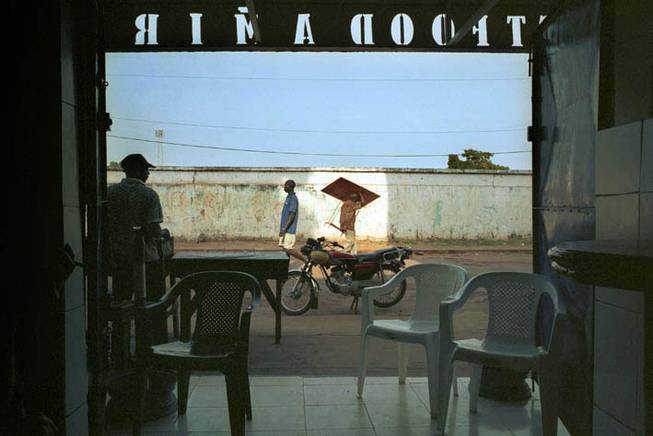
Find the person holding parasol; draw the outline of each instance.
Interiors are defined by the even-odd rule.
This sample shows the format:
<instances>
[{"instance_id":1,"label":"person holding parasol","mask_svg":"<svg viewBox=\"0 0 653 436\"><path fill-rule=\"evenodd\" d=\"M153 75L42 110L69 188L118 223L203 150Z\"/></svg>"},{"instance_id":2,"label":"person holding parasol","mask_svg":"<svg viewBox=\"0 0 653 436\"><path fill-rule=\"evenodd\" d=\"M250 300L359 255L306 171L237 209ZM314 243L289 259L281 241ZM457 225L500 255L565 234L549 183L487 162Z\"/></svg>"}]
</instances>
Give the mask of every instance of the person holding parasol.
<instances>
[{"instance_id":1,"label":"person holding parasol","mask_svg":"<svg viewBox=\"0 0 653 436\"><path fill-rule=\"evenodd\" d=\"M341 200L339 225L333 224L337 208L331 218L326 224L338 229L344 236L346 241L344 250L356 256L357 250L356 232L355 228L356 224L356 218L359 210L374 200L379 197L379 195L341 177L325 187L322 191L329 195Z\"/></svg>"}]
</instances>

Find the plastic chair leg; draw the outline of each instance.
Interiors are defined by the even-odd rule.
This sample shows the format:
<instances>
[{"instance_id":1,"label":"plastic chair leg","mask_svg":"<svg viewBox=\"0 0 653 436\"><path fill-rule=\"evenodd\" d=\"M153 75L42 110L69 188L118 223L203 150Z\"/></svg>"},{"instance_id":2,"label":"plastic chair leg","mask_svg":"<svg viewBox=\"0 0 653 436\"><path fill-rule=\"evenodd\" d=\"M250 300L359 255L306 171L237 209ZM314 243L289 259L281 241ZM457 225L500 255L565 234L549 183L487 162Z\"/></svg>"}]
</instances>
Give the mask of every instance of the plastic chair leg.
<instances>
[{"instance_id":1,"label":"plastic chair leg","mask_svg":"<svg viewBox=\"0 0 653 436\"><path fill-rule=\"evenodd\" d=\"M445 431L450 396L454 362L453 359L453 351L449 351L448 353L444 353L439 356L439 372L440 388L438 398L438 434L444 435Z\"/></svg>"},{"instance_id":2,"label":"plastic chair leg","mask_svg":"<svg viewBox=\"0 0 653 436\"><path fill-rule=\"evenodd\" d=\"M244 402L246 419L250 421L252 420L251 394L250 389L248 369L247 364L247 360L244 364L244 369L241 374L242 391L244 396Z\"/></svg>"},{"instance_id":3,"label":"plastic chair leg","mask_svg":"<svg viewBox=\"0 0 653 436\"><path fill-rule=\"evenodd\" d=\"M230 428L232 436L245 436L245 417L243 400L243 396L240 391L241 384L239 379L238 370L235 368L225 373L225 378L227 390L228 407Z\"/></svg>"},{"instance_id":4,"label":"plastic chair leg","mask_svg":"<svg viewBox=\"0 0 653 436\"><path fill-rule=\"evenodd\" d=\"M358 378L357 393L357 397L360 398L362 397L364 386L366 373L367 359L367 344L368 340L367 336L364 332L361 337L361 342L359 352Z\"/></svg>"},{"instance_id":5,"label":"plastic chair leg","mask_svg":"<svg viewBox=\"0 0 653 436\"><path fill-rule=\"evenodd\" d=\"M477 413L477 405L480 391L480 387L482 371L482 365L472 364L472 374L469 387L470 403L469 408L470 412Z\"/></svg>"},{"instance_id":6,"label":"plastic chair leg","mask_svg":"<svg viewBox=\"0 0 653 436\"><path fill-rule=\"evenodd\" d=\"M440 385L438 370L438 364L439 346L438 341L431 341L426 343L425 350L426 348L426 362L428 377L430 412L432 419L437 419L438 415L438 406L439 388L445 388ZM447 392L451 391L449 385Z\"/></svg>"},{"instance_id":7,"label":"plastic chair leg","mask_svg":"<svg viewBox=\"0 0 653 436\"><path fill-rule=\"evenodd\" d=\"M186 369L180 369L177 371L178 403L178 415L185 415L186 413L188 398L189 391L189 387L190 371Z\"/></svg>"},{"instance_id":8,"label":"plastic chair leg","mask_svg":"<svg viewBox=\"0 0 653 436\"><path fill-rule=\"evenodd\" d=\"M405 384L406 382L407 371L408 359L407 345L404 343L398 342L398 374L399 384Z\"/></svg>"}]
</instances>

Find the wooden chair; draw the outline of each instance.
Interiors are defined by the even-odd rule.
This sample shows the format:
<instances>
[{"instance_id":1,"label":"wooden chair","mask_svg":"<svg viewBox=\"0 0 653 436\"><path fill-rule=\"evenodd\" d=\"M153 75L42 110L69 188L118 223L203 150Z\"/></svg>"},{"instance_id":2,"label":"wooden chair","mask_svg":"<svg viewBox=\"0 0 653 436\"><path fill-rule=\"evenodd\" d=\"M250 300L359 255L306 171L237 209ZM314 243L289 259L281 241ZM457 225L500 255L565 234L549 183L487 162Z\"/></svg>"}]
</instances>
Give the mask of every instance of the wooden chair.
<instances>
[{"instance_id":1,"label":"wooden chair","mask_svg":"<svg viewBox=\"0 0 653 436\"><path fill-rule=\"evenodd\" d=\"M139 434L143 418L148 370L154 368L172 368L177 370L178 386L178 415L186 414L191 370L220 371L225 375L231 433L235 436L245 434L245 418L252 419L248 369L249 330L251 314L260 294L260 283L252 276L243 272L213 271L189 275L177 283L157 302L144 305L138 319L142 326L136 331L147 338L149 334L147 326L148 321L165 315L167 309L181 297L190 303L181 307L181 323L185 325L182 331L191 332L191 315L196 312L195 328L191 338L182 336L181 340L153 346L145 342L136 353L139 370L139 402L134 432ZM251 292L251 303L243 311L244 292Z\"/></svg>"}]
</instances>

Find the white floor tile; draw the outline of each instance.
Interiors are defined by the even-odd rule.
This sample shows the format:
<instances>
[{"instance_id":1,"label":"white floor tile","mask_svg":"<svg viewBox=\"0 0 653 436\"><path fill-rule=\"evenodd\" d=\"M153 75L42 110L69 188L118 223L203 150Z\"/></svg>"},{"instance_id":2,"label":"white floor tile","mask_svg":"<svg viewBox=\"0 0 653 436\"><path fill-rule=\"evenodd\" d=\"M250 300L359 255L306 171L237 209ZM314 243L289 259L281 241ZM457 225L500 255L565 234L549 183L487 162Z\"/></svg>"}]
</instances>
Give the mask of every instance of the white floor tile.
<instances>
[{"instance_id":1,"label":"white floor tile","mask_svg":"<svg viewBox=\"0 0 653 436\"><path fill-rule=\"evenodd\" d=\"M246 436L307 436L307 433L303 430L285 430L281 431L246 431ZM182 433L180 432L171 434L181 436L231 436L231 433L228 431L212 431L210 432L196 432ZM150 436L149 434L146 436Z\"/></svg>"},{"instance_id":2,"label":"white floor tile","mask_svg":"<svg viewBox=\"0 0 653 436\"><path fill-rule=\"evenodd\" d=\"M304 408L301 406L293 407L263 407L261 408L253 407L252 412L253 417L252 421L247 421L246 428L251 431L302 431L306 429Z\"/></svg>"},{"instance_id":3,"label":"white floor tile","mask_svg":"<svg viewBox=\"0 0 653 436\"><path fill-rule=\"evenodd\" d=\"M410 383L428 383L428 378L426 377L407 377L407 382Z\"/></svg>"},{"instance_id":4,"label":"white floor tile","mask_svg":"<svg viewBox=\"0 0 653 436\"><path fill-rule=\"evenodd\" d=\"M304 385L304 391L305 403L308 406L323 405L355 405L363 402L356 395L357 388L355 384L348 384L346 385Z\"/></svg>"},{"instance_id":5,"label":"white floor tile","mask_svg":"<svg viewBox=\"0 0 653 436\"><path fill-rule=\"evenodd\" d=\"M293 386L278 386L256 385L252 385L250 389L252 404L253 407L286 407L293 406L302 407L304 404L304 399L303 386L299 385Z\"/></svg>"},{"instance_id":6,"label":"white floor tile","mask_svg":"<svg viewBox=\"0 0 653 436\"><path fill-rule=\"evenodd\" d=\"M511 435L510 431L505 428L495 428L490 426L482 425L474 425L470 426L465 426L447 427L446 435L449 436L507 436Z\"/></svg>"},{"instance_id":7,"label":"white floor tile","mask_svg":"<svg viewBox=\"0 0 653 436\"><path fill-rule=\"evenodd\" d=\"M357 377L304 377L304 385L354 385L354 387L357 383Z\"/></svg>"},{"instance_id":8,"label":"white floor tile","mask_svg":"<svg viewBox=\"0 0 653 436\"><path fill-rule=\"evenodd\" d=\"M221 374L205 373L207 374L198 373L198 375L191 375L191 385L202 386L226 386L224 376Z\"/></svg>"},{"instance_id":9,"label":"white floor tile","mask_svg":"<svg viewBox=\"0 0 653 436\"><path fill-rule=\"evenodd\" d=\"M280 377L264 376L255 376L250 378L250 385L253 386L302 386L303 382L302 377L284 376Z\"/></svg>"},{"instance_id":10,"label":"white floor tile","mask_svg":"<svg viewBox=\"0 0 653 436\"><path fill-rule=\"evenodd\" d=\"M396 376L387 376L385 377L366 377L365 380L365 384L398 384L398 377Z\"/></svg>"},{"instance_id":11,"label":"white floor tile","mask_svg":"<svg viewBox=\"0 0 653 436\"><path fill-rule=\"evenodd\" d=\"M310 430L307 432L307 436L376 436L376 432L371 428L365 428L363 429L339 429L317 430Z\"/></svg>"},{"instance_id":12,"label":"white floor tile","mask_svg":"<svg viewBox=\"0 0 653 436\"><path fill-rule=\"evenodd\" d=\"M381 428L377 428L376 431L377 436L437 436L437 427L434 421L434 425L423 427L407 427Z\"/></svg>"},{"instance_id":13,"label":"white floor tile","mask_svg":"<svg viewBox=\"0 0 653 436\"><path fill-rule=\"evenodd\" d=\"M363 428L373 428L364 406L362 405L342 405L306 406L306 422L308 430L352 429Z\"/></svg>"},{"instance_id":14,"label":"white floor tile","mask_svg":"<svg viewBox=\"0 0 653 436\"><path fill-rule=\"evenodd\" d=\"M424 405L418 402L412 403L405 403L397 405L384 403L366 404L369 415L375 429L381 428L400 427L427 426L431 426L431 419L430 414Z\"/></svg>"},{"instance_id":15,"label":"white floor tile","mask_svg":"<svg viewBox=\"0 0 653 436\"><path fill-rule=\"evenodd\" d=\"M281 431L248 431L245 433L249 436L305 436L307 435L306 431L302 430L285 430Z\"/></svg>"},{"instance_id":16,"label":"white floor tile","mask_svg":"<svg viewBox=\"0 0 653 436\"><path fill-rule=\"evenodd\" d=\"M203 386L197 385L190 394L188 404L188 408L206 407L213 408L220 407L224 408L227 407L227 402L226 387L222 386Z\"/></svg>"},{"instance_id":17,"label":"white floor tile","mask_svg":"<svg viewBox=\"0 0 653 436\"><path fill-rule=\"evenodd\" d=\"M254 436L429 436L437 434L437 421L430 418L427 378L423 377L409 377L406 385L399 385L396 377L367 377L362 400L356 397L357 378L353 377L256 377L250 379L254 419L246 424L247 434ZM450 398L447 428L447 436L495 436L504 435L527 436L542 436L539 391L534 393L533 400L519 404L503 403L480 398L477 413L469 413L468 377L458 380L460 396ZM191 389L187 414L178 418L174 415L144 424L143 432L145 436L168 435L229 435L229 420L224 376L218 373L199 373L191 377ZM111 436L131 435L130 425L117 428L112 428L107 434ZM567 430L559 422L558 435L569 436Z\"/></svg>"},{"instance_id":18,"label":"white floor tile","mask_svg":"<svg viewBox=\"0 0 653 436\"><path fill-rule=\"evenodd\" d=\"M489 429L505 429L504 422L502 417L495 406L486 400L480 399L478 405L476 414L469 411L469 403L467 395L462 395L456 399L450 401L447 420L447 427L464 426L482 426Z\"/></svg>"},{"instance_id":19,"label":"white floor tile","mask_svg":"<svg viewBox=\"0 0 653 436\"><path fill-rule=\"evenodd\" d=\"M181 416L177 419L176 428L178 432L185 433L194 431L199 432L226 431L230 430L228 408L189 408L185 416Z\"/></svg>"},{"instance_id":20,"label":"white floor tile","mask_svg":"<svg viewBox=\"0 0 653 436\"><path fill-rule=\"evenodd\" d=\"M365 385L362 398L366 404L379 403L397 404L398 405L405 403L420 402L419 398L413 389L407 384L400 385L398 384L391 384L380 383Z\"/></svg>"}]
</instances>

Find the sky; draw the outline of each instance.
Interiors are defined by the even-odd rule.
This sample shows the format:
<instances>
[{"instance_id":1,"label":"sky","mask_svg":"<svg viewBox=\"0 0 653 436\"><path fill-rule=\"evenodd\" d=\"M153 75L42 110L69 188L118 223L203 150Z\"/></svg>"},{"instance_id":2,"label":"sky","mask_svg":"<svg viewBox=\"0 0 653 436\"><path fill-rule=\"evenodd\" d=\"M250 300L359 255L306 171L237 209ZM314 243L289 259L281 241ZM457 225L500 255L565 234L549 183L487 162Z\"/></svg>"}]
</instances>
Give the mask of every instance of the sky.
<instances>
[{"instance_id":1,"label":"sky","mask_svg":"<svg viewBox=\"0 0 653 436\"><path fill-rule=\"evenodd\" d=\"M153 164L167 166L350 167L447 168L447 154L460 153L467 148L493 152L529 151L522 153L494 155L493 162L515 169L531 169L531 144L527 141L526 129L531 123L531 83L528 73L528 54L367 52L360 53L306 52L188 52L184 53L111 53L107 55L107 106L113 122L108 139L108 161L119 161L128 153L143 153Z\"/></svg>"}]
</instances>

